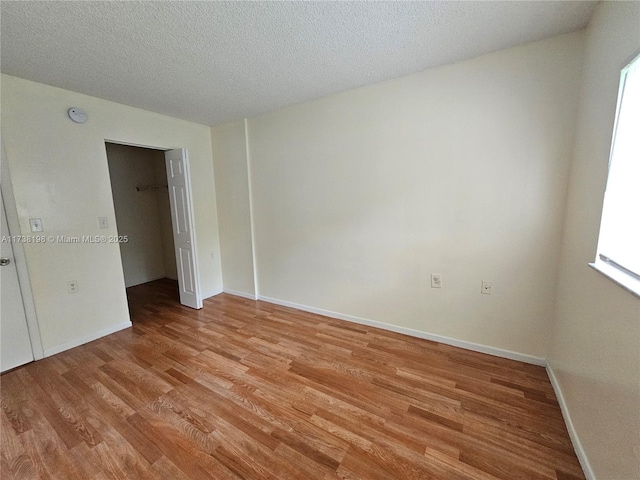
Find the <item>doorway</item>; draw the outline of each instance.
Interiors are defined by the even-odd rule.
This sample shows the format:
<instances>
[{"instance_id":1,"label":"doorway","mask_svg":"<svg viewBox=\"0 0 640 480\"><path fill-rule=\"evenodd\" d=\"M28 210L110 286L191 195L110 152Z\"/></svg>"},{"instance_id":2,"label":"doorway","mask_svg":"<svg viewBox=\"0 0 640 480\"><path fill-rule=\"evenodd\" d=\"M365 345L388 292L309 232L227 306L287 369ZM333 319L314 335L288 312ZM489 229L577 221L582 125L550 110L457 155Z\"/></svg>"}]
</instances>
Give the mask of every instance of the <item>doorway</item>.
<instances>
[{"instance_id":1,"label":"doorway","mask_svg":"<svg viewBox=\"0 0 640 480\"><path fill-rule=\"evenodd\" d=\"M124 278L126 288L164 278L168 278L177 281L177 275L164 154L162 151L110 143L106 143L107 157L116 219Z\"/></svg>"},{"instance_id":2,"label":"doorway","mask_svg":"<svg viewBox=\"0 0 640 480\"><path fill-rule=\"evenodd\" d=\"M22 240L24 236L20 234L19 221L4 146L0 140L0 176L2 180L0 187L0 207L2 244L0 246L1 293L0 310L0 371L4 372L34 360L42 359L44 355L31 287ZM21 238L16 240L15 235Z\"/></svg>"},{"instance_id":3,"label":"doorway","mask_svg":"<svg viewBox=\"0 0 640 480\"><path fill-rule=\"evenodd\" d=\"M202 302L199 291L192 211L187 153L185 149L164 151L156 149L105 142L125 285L127 289L163 279L176 282L176 302L194 308L202 308Z\"/></svg>"},{"instance_id":4,"label":"doorway","mask_svg":"<svg viewBox=\"0 0 640 480\"><path fill-rule=\"evenodd\" d=\"M0 347L0 371L6 371L29 362L34 359L27 319L17 272L12 242L7 223L7 217L1 192L0 194L0 211L1 219L0 232L2 239L0 246L1 298Z\"/></svg>"}]
</instances>

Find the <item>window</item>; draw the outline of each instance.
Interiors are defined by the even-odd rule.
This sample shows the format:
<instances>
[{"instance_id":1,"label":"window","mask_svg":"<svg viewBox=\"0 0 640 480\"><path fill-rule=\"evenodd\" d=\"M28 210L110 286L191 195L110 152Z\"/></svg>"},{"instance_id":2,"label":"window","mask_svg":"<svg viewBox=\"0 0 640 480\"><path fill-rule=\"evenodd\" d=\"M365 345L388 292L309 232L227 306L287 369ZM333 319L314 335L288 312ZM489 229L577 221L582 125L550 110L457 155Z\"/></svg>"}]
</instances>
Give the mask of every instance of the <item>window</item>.
<instances>
[{"instance_id":1,"label":"window","mask_svg":"<svg viewBox=\"0 0 640 480\"><path fill-rule=\"evenodd\" d=\"M605 194L596 259L592 266L640 297L640 54L622 70L618 98L618 102L609 163L609 171Z\"/></svg>"}]
</instances>

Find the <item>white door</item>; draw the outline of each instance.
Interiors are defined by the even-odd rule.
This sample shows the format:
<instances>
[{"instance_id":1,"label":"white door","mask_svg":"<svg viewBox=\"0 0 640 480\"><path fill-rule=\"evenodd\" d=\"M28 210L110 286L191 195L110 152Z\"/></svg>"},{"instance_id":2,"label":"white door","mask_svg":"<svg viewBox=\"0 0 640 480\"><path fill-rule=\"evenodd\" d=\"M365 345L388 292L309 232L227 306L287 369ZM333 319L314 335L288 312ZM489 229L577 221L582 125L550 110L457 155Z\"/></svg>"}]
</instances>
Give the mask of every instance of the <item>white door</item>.
<instances>
[{"instance_id":1,"label":"white door","mask_svg":"<svg viewBox=\"0 0 640 480\"><path fill-rule=\"evenodd\" d=\"M197 309L203 306L200 290L195 239L193 228L193 214L187 152L185 148L165 152L167 175L175 249L180 299L181 304Z\"/></svg>"},{"instance_id":2,"label":"white door","mask_svg":"<svg viewBox=\"0 0 640 480\"><path fill-rule=\"evenodd\" d=\"M8 240L10 236L8 228L5 208L0 196L1 232L0 255L0 295L1 299L0 312L0 371L5 371L27 363L34 359L24 307L16 269L12 246Z\"/></svg>"}]
</instances>

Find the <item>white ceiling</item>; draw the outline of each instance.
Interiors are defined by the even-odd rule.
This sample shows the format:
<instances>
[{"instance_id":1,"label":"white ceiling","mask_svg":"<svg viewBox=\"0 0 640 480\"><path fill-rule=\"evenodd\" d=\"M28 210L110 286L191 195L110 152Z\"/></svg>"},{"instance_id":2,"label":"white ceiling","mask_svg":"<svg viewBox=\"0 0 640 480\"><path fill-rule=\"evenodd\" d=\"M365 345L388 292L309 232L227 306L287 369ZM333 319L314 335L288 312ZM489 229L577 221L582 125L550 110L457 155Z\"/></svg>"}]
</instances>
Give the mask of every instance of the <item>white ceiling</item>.
<instances>
[{"instance_id":1,"label":"white ceiling","mask_svg":"<svg viewBox=\"0 0 640 480\"><path fill-rule=\"evenodd\" d=\"M483 2L426 1L418 2L219 2L208 1L104 2L89 1L33 2L1 0L1 70L5 73L208 125L257 114L304 101L401 76L586 27L597 2L567 1L533 2L525 1Z\"/></svg>"}]
</instances>

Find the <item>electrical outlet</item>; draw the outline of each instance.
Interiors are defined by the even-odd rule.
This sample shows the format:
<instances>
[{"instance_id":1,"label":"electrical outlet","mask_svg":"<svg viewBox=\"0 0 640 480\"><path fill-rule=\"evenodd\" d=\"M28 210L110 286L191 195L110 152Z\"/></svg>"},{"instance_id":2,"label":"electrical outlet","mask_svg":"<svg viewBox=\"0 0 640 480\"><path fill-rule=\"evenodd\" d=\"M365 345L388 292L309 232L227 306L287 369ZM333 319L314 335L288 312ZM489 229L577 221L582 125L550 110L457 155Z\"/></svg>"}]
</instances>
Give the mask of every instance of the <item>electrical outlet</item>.
<instances>
[{"instance_id":1,"label":"electrical outlet","mask_svg":"<svg viewBox=\"0 0 640 480\"><path fill-rule=\"evenodd\" d=\"M99 217L98 216L100 229L104 229L108 228L108 221L107 217Z\"/></svg>"},{"instance_id":2,"label":"electrical outlet","mask_svg":"<svg viewBox=\"0 0 640 480\"><path fill-rule=\"evenodd\" d=\"M67 281L68 291L69 294L78 292L78 285L77 281L73 280L68 282Z\"/></svg>"},{"instance_id":3,"label":"electrical outlet","mask_svg":"<svg viewBox=\"0 0 640 480\"><path fill-rule=\"evenodd\" d=\"M31 219L29 220L30 226L32 232L42 232L43 230L42 222L40 218L34 218L36 219Z\"/></svg>"},{"instance_id":4,"label":"electrical outlet","mask_svg":"<svg viewBox=\"0 0 640 480\"><path fill-rule=\"evenodd\" d=\"M431 288L442 288L442 282L441 275L439 274L431 274Z\"/></svg>"},{"instance_id":5,"label":"electrical outlet","mask_svg":"<svg viewBox=\"0 0 640 480\"><path fill-rule=\"evenodd\" d=\"M481 293L483 294L490 295L492 292L492 282L488 281L482 281L481 286Z\"/></svg>"}]
</instances>

